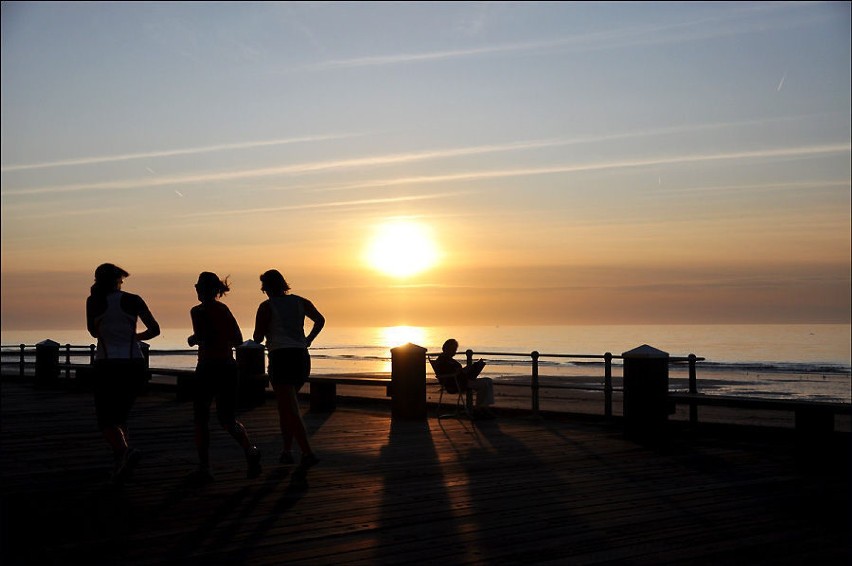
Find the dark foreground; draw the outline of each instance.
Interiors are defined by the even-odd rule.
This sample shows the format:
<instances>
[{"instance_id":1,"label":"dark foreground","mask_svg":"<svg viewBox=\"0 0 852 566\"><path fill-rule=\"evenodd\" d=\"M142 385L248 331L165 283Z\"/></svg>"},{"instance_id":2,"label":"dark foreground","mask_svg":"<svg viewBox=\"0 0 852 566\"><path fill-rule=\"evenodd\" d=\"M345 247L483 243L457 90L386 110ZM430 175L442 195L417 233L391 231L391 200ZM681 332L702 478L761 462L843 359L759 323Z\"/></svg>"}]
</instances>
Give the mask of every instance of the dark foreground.
<instances>
[{"instance_id":1,"label":"dark foreground","mask_svg":"<svg viewBox=\"0 0 852 566\"><path fill-rule=\"evenodd\" d=\"M590 418L505 416L495 421L430 420L426 423L391 423L387 404L343 402L335 413L305 415L321 463L310 471L307 489L290 485L289 468L278 465L277 419L271 402L243 414L243 420L266 456L261 477L246 481L242 453L223 431L213 428L212 458L217 481L204 487L193 487L185 478L195 465L190 404L175 403L173 393L153 392L139 399L130 424L133 437L145 456L131 483L119 488L107 485L110 455L95 428L90 399L87 394L34 390L30 385L3 382L1 431L2 564L501 564L850 564L850 504L849 435L837 434L824 443L798 443L792 431L722 427L692 430L678 424L667 443L653 447L624 439L618 426Z\"/></svg>"}]
</instances>

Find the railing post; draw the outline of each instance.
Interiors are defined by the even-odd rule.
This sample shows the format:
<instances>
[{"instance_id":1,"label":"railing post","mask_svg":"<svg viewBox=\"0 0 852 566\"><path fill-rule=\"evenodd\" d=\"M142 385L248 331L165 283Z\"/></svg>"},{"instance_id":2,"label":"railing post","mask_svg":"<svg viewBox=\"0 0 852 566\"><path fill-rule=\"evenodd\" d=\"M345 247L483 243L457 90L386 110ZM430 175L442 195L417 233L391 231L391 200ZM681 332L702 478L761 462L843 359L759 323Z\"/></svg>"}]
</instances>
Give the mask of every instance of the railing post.
<instances>
[{"instance_id":1,"label":"railing post","mask_svg":"<svg viewBox=\"0 0 852 566\"><path fill-rule=\"evenodd\" d=\"M465 405L469 411L471 409L473 402L473 393L469 386L466 390ZM466 361L466 365L469 366L473 364L473 357L474 353L472 349L468 349L465 351Z\"/></svg>"},{"instance_id":2,"label":"railing post","mask_svg":"<svg viewBox=\"0 0 852 566\"><path fill-rule=\"evenodd\" d=\"M612 361L613 355L609 352L604 353L605 367L604 383L605 403L605 417L609 419L612 417L612 396L613 392L612 383Z\"/></svg>"},{"instance_id":3,"label":"railing post","mask_svg":"<svg viewBox=\"0 0 852 566\"><path fill-rule=\"evenodd\" d=\"M65 362L66 366L65 371L65 378L70 380L70 374L71 352L71 347L70 343L66 343L65 348L66 349Z\"/></svg>"},{"instance_id":4,"label":"railing post","mask_svg":"<svg viewBox=\"0 0 852 566\"><path fill-rule=\"evenodd\" d=\"M89 347L90 355L89 353L90 361L90 365L94 365L95 357L96 347L94 344L90 344Z\"/></svg>"},{"instance_id":5,"label":"railing post","mask_svg":"<svg viewBox=\"0 0 852 566\"><path fill-rule=\"evenodd\" d=\"M692 395L698 393L697 387L696 364L696 355L692 353L688 355L688 367L689 393ZM691 401L689 405L690 415L690 424L694 425L698 423L697 405L695 402Z\"/></svg>"},{"instance_id":6,"label":"railing post","mask_svg":"<svg viewBox=\"0 0 852 566\"><path fill-rule=\"evenodd\" d=\"M25 374L25 352L26 344L20 344L20 377L23 377Z\"/></svg>"},{"instance_id":7,"label":"railing post","mask_svg":"<svg viewBox=\"0 0 852 566\"><path fill-rule=\"evenodd\" d=\"M532 364L531 386L532 402L532 412L534 416L539 416L539 374L538 361L540 355L538 351L531 352Z\"/></svg>"}]
</instances>

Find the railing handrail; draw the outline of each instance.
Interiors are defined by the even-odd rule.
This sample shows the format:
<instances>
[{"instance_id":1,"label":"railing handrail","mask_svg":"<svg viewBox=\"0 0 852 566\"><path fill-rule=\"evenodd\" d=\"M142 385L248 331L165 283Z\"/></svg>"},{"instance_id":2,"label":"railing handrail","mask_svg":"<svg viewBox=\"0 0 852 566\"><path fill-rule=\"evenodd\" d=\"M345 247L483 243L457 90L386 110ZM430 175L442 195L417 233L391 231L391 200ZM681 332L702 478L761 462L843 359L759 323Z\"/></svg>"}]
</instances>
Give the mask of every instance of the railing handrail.
<instances>
[{"instance_id":1,"label":"railing handrail","mask_svg":"<svg viewBox=\"0 0 852 566\"><path fill-rule=\"evenodd\" d=\"M530 378L531 410L534 415L538 415L540 411L540 402L539 395L541 387L539 376L539 362L542 358L603 360L604 365L604 411L607 418L612 416L613 391L612 374L612 360L625 358L621 355L615 355L610 352L599 354L562 353L554 354L535 351L526 353L512 352L475 351L469 348L465 353L467 365L471 365L474 356L489 356L527 358L530 364ZM64 350L65 362L64 366L66 377L70 377L71 360L72 356L88 355L90 364L94 362L95 344L84 345L60 344L57 350ZM706 359L690 354L685 357L667 357L668 363L676 363L689 362L689 393L697 393L696 362ZM0 346L3 355L9 356L14 355L19 356L20 370L23 376L26 355L36 353L38 345L21 344L16 346ZM166 354L183 355L191 355L196 353L196 349L180 349L156 350L148 348L148 357ZM697 419L693 405L690 416ZM168 368L151 368L152 372ZM426 356L435 356L435 353L427 353Z\"/></svg>"},{"instance_id":2,"label":"railing handrail","mask_svg":"<svg viewBox=\"0 0 852 566\"><path fill-rule=\"evenodd\" d=\"M30 349L34 351L38 344L17 344L13 345L0 345L0 350L1 348L4 354L12 351L20 351L21 348ZM59 347L65 349L69 347L72 349L88 351L95 344L89 344L85 345L79 344L61 344L60 342Z\"/></svg>"},{"instance_id":3,"label":"railing handrail","mask_svg":"<svg viewBox=\"0 0 852 566\"><path fill-rule=\"evenodd\" d=\"M534 351L528 353L479 351L469 349L464 352L467 364L472 363L474 357L490 356L527 358L530 364L530 378L531 410L534 415L539 415L539 362L542 358L585 359L603 360L604 367L603 386L605 418L612 418L613 392L617 390L613 386L612 363L613 359L624 359L624 355L615 355L609 352L602 354L583 354L569 353L553 354ZM666 356L668 364L688 363L689 393L674 393L672 398L689 405L689 421L694 424L698 422L698 404L746 404L753 402L762 407L775 407L783 404L765 402L759 398L729 400L708 398L698 393L697 363L706 359L693 354L684 357ZM58 344L56 355L64 358L64 363L59 362L57 368L64 371L66 378L70 378L72 370L78 371L94 363L96 345L92 344L86 345ZM14 362L2 362L4 366L20 363L20 375L25 376L25 367L35 365L38 375L38 362L31 359L34 355L37 361L38 344L0 345L1 358L16 357ZM187 375L193 373L193 369L182 369L149 367L151 375ZM149 357L167 354L192 355L198 353L196 349L163 350L148 349ZM809 407L831 408L835 405L848 413L848 404L834 404L815 401L810 403ZM86 355L88 363L72 363L70 359ZM351 383L374 383L376 379L351 379ZM798 409L800 404L789 402L784 405ZM596 391L602 391L599 387L581 387ZM524 386L520 382L506 385ZM427 356L435 356L437 353L427 353ZM561 387L550 384L546 387ZM573 387L562 384L566 389ZM328 380L336 377L329 375ZM320 381L323 376L316 376Z\"/></svg>"},{"instance_id":4,"label":"railing handrail","mask_svg":"<svg viewBox=\"0 0 852 566\"><path fill-rule=\"evenodd\" d=\"M592 359L604 359L608 354L553 353L543 353L535 351L540 358L569 358ZM188 355L197 353L197 349L191 348L180 348L160 349L150 348L149 353L154 354L169 354ZM475 355L517 357L531 357L533 352L498 352L471 350ZM10 353L14 349L15 353L19 352L21 347L28 349L35 349L38 344L6 344L0 346L4 353ZM95 344L77 344L59 343L60 348L65 349L69 348L88 352ZM668 356L669 361L688 361L690 356ZM623 355L609 354L614 359L623 359ZM441 352L431 352L427 355L436 356ZM705 361L704 357L697 357L696 361ZM321 349L336 349L330 347Z\"/></svg>"}]
</instances>

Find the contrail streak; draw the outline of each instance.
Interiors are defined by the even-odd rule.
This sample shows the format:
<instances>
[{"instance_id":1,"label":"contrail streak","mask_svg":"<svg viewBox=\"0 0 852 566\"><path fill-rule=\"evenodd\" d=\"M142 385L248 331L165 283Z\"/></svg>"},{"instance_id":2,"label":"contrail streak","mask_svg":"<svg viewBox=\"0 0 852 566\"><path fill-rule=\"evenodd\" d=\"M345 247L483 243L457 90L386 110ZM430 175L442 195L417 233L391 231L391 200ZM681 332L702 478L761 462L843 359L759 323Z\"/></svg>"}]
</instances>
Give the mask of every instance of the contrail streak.
<instances>
[{"instance_id":1,"label":"contrail streak","mask_svg":"<svg viewBox=\"0 0 852 566\"><path fill-rule=\"evenodd\" d=\"M134 180L115 182L87 183L4 191L5 196L26 196L40 194L103 190L124 190L150 188L164 186L219 182L284 175L295 175L410 162L420 160L502 151L513 149L535 147L535 143L526 142L519 144L510 144L503 146L482 146L455 150L435 151L300 164L250 170ZM453 180L480 179L553 173L564 173L683 163L756 158L801 157L814 155L849 152L852 144L839 144L713 154L702 154L580 164L570 164L536 168L519 168L507 170L476 171L445 175L415 177L400 180L371 182L346 186L345 188ZM552 142L537 142L545 145Z\"/></svg>"},{"instance_id":2,"label":"contrail streak","mask_svg":"<svg viewBox=\"0 0 852 566\"><path fill-rule=\"evenodd\" d=\"M228 144L222 144L202 147L132 153L108 156L96 156L31 164L7 165L0 167L0 171L7 172L59 167L88 165L124 161L147 158L160 158L232 150L249 149L261 147L338 139L357 136L362 134L332 134L328 135L308 136L274 140L257 141ZM155 173L150 167L145 167L149 172Z\"/></svg>"},{"instance_id":3,"label":"contrail streak","mask_svg":"<svg viewBox=\"0 0 852 566\"><path fill-rule=\"evenodd\" d=\"M754 23L741 20L744 16L763 13L779 8L785 8L784 3L768 3L741 7L716 15L672 24L639 26L610 31L536 41L475 47L452 50L368 56L330 60L305 67L310 70L320 70L344 68L373 67L456 59L504 53L539 51L572 48L579 50L596 50L691 42L713 38L752 33L757 30L764 31L771 25L763 21ZM777 28L794 27L805 23L799 19L770 24Z\"/></svg>"},{"instance_id":4,"label":"contrail streak","mask_svg":"<svg viewBox=\"0 0 852 566\"><path fill-rule=\"evenodd\" d=\"M445 193L441 194L435 193L434 194L399 197L381 198L306 204L292 205L280 207L270 207L236 210L205 212L193 213L182 215L185 218L192 218L218 216L226 216L275 212L299 210L348 207L381 204L404 202L444 198L451 196L456 196L461 193Z\"/></svg>"}]
</instances>

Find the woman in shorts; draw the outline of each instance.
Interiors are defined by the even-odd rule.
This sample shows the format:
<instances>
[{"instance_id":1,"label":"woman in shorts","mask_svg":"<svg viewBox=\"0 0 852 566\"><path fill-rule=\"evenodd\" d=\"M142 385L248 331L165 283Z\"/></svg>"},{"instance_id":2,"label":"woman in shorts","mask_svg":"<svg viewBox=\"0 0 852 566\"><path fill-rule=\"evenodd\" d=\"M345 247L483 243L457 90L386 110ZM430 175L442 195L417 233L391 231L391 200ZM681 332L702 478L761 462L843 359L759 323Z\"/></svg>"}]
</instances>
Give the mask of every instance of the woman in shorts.
<instances>
[{"instance_id":1,"label":"woman in shorts","mask_svg":"<svg viewBox=\"0 0 852 566\"><path fill-rule=\"evenodd\" d=\"M94 366L94 400L98 426L113 452L114 460L113 481L120 482L126 480L140 460L141 453L130 445L127 424L128 417L135 400L148 378L146 360L139 342L160 335L160 327L141 297L121 290L124 279L130 275L125 270L111 263L106 263L97 267L94 274L94 283L86 303L87 329L97 342ZM137 333L137 322L140 318L147 330Z\"/></svg>"},{"instance_id":2,"label":"woman in shorts","mask_svg":"<svg viewBox=\"0 0 852 566\"><path fill-rule=\"evenodd\" d=\"M310 369L310 357L308 349L325 324L325 318L309 300L289 293L290 287L279 271L270 269L260 276L261 289L269 298L258 306L253 340L261 344L266 339L269 361L269 376L276 397L283 443L280 463L293 464L292 446L294 438L301 451L301 458L296 473L302 475L318 461L310 445L304 423L302 419L296 394L309 377ZM313 324L310 333L306 335L304 325L306 316Z\"/></svg>"},{"instance_id":3,"label":"woman in shorts","mask_svg":"<svg viewBox=\"0 0 852 566\"><path fill-rule=\"evenodd\" d=\"M200 303L190 310L193 333L188 339L189 346L198 346L198 362L196 367L193 399L195 440L199 461L199 467L195 474L199 481L209 481L213 479L209 464L209 453L210 435L208 424L212 400L216 399L216 410L218 422L242 446L247 464L247 475L249 479L257 477L261 471L260 461L261 454L257 447L251 443L244 425L236 418L238 383L238 371L232 348L242 343L242 335L238 324L228 307L218 300L230 290L228 283L211 272L202 272L199 276L195 288Z\"/></svg>"}]
</instances>

